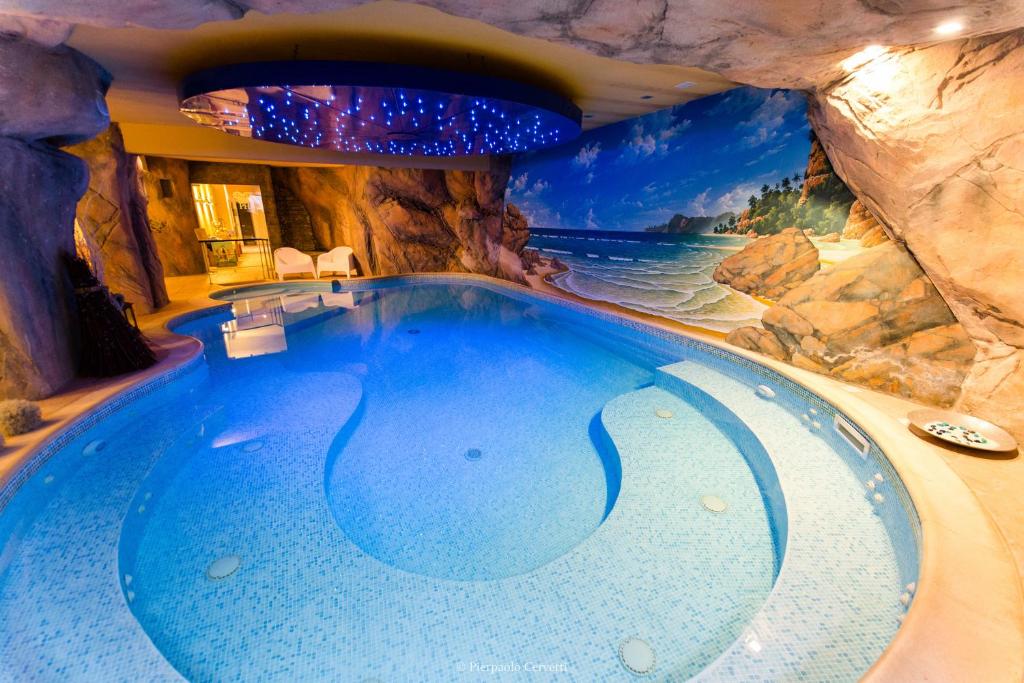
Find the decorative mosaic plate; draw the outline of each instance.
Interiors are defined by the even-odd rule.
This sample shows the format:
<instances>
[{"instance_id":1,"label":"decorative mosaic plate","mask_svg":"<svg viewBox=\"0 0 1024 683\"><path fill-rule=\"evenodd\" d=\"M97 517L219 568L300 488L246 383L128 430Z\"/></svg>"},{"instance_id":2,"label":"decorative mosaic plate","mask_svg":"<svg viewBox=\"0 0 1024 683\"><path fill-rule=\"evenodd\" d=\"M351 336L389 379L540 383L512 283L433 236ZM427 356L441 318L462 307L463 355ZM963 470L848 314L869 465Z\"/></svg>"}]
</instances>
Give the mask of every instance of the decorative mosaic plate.
<instances>
[{"instance_id":1,"label":"decorative mosaic plate","mask_svg":"<svg viewBox=\"0 0 1024 683\"><path fill-rule=\"evenodd\" d=\"M951 411L926 409L911 412L907 416L911 424L922 432L939 439L961 446L974 449L990 451L1013 451L1018 446L1012 436L997 426L979 418Z\"/></svg>"}]
</instances>

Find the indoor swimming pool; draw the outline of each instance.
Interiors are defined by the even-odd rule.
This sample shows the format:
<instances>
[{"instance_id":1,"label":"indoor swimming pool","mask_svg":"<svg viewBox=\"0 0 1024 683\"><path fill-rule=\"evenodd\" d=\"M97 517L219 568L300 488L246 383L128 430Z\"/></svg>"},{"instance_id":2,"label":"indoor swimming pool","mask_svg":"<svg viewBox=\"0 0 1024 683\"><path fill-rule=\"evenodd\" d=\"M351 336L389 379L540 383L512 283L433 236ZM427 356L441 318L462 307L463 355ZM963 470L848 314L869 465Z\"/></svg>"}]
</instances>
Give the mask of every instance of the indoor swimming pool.
<instances>
[{"instance_id":1,"label":"indoor swimming pool","mask_svg":"<svg viewBox=\"0 0 1024 683\"><path fill-rule=\"evenodd\" d=\"M916 513L895 471L873 442L829 403L767 368L708 343L509 285L458 276L412 276L367 282L274 284L221 292L222 306L179 318L173 330L202 340L204 354L101 409L35 457L29 476L0 491L0 622L0 679L404 681L520 679L525 672L575 680L856 680L883 653L914 597L921 537Z\"/></svg>"}]
</instances>

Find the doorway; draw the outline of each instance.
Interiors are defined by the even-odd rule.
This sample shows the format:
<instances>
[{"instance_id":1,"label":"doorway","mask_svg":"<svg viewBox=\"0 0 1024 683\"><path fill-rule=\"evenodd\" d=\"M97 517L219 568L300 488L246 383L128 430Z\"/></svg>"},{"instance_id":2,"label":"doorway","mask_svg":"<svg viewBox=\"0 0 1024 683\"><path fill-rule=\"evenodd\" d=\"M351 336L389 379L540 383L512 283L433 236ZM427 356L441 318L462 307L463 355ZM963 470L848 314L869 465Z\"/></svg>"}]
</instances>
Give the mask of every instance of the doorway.
<instances>
[{"instance_id":1,"label":"doorway","mask_svg":"<svg viewBox=\"0 0 1024 683\"><path fill-rule=\"evenodd\" d=\"M191 190L199 225L196 236L201 243L211 284L232 284L265 279L272 275L269 236L261 191L259 185L192 183Z\"/></svg>"}]
</instances>

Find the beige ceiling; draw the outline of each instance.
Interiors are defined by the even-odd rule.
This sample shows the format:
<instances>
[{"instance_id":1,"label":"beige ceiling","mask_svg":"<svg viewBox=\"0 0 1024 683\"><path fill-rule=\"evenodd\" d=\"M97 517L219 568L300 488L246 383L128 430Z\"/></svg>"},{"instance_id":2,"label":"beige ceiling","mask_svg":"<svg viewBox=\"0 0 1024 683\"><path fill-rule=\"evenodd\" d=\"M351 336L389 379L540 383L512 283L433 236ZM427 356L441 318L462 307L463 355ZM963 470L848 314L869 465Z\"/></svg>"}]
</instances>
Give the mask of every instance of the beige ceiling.
<instances>
[{"instance_id":1,"label":"beige ceiling","mask_svg":"<svg viewBox=\"0 0 1024 683\"><path fill-rule=\"evenodd\" d=\"M199 126L177 111L177 86L185 75L203 68L237 62L288 59L345 59L405 63L476 72L518 80L554 89L573 100L585 113L584 129L600 126L728 89L735 84L704 70L664 65L639 65L596 56L570 47L507 32L474 20L460 18L423 6L384 1L340 11L310 15L264 15L252 11L241 20L208 23L191 30L117 29L78 26L67 43L97 60L113 74L115 80L108 96L112 119L121 124L129 152L191 158L287 164L365 163L482 168L489 163L486 158L440 159L398 159L388 156L343 154L239 138ZM694 84L686 88L675 87L686 82Z\"/></svg>"}]
</instances>

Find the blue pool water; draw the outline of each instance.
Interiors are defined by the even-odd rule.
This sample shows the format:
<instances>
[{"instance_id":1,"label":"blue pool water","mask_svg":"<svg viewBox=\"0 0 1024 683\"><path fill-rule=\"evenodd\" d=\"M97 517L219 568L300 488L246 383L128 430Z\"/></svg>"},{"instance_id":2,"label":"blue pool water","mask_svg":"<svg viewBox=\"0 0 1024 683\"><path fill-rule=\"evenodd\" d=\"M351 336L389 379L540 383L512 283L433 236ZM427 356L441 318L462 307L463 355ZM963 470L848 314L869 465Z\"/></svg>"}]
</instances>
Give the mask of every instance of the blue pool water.
<instances>
[{"instance_id":1,"label":"blue pool water","mask_svg":"<svg viewBox=\"0 0 1024 683\"><path fill-rule=\"evenodd\" d=\"M871 664L895 632L904 609L898 597L916 577L915 526L901 486L877 450L864 459L830 430L830 406L788 385L695 345L606 321L496 285L422 278L333 294L327 285L267 286L227 294L232 309L198 317L176 328L205 342L203 361L70 439L16 493L0 514L0 678L12 680L515 680L525 672L574 680L631 680L617 649L629 638L640 638L656 652L655 680L702 677L712 680L853 680ZM224 578L210 578L214 561L237 556L237 569ZM756 397L753 388L767 381L777 394L771 402Z\"/></svg>"}]
</instances>

